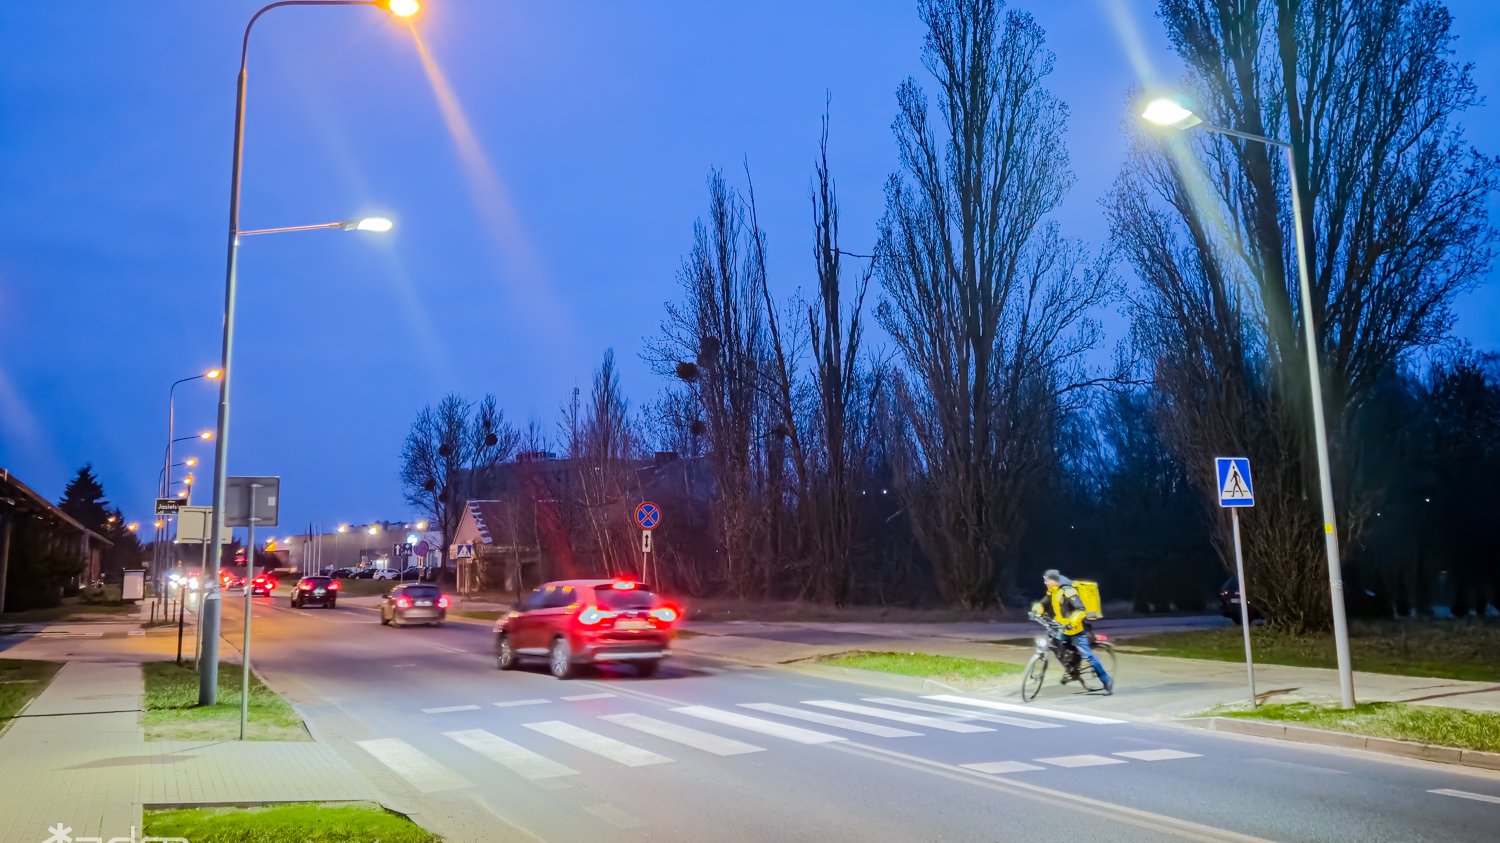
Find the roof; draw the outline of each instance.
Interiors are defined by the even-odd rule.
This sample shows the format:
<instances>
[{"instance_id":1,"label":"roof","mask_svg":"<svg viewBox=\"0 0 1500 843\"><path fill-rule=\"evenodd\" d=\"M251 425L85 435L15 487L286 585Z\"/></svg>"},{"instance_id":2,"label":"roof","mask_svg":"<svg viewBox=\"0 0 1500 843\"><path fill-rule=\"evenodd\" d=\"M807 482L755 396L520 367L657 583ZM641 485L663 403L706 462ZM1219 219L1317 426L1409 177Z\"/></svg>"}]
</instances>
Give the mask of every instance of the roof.
<instances>
[{"instance_id":1,"label":"roof","mask_svg":"<svg viewBox=\"0 0 1500 843\"><path fill-rule=\"evenodd\" d=\"M50 519L107 546L112 546L112 542L100 534L86 527L55 505L23 483L6 469L0 468L0 512L26 513Z\"/></svg>"},{"instance_id":2,"label":"roof","mask_svg":"<svg viewBox=\"0 0 1500 843\"><path fill-rule=\"evenodd\" d=\"M510 537L510 522L509 513L504 502L493 500L471 500L466 505L473 517L483 543L488 544L497 544Z\"/></svg>"},{"instance_id":3,"label":"roof","mask_svg":"<svg viewBox=\"0 0 1500 843\"><path fill-rule=\"evenodd\" d=\"M546 586L569 586L577 588L593 588L613 586L620 579L574 579L552 581L542 584ZM636 581L635 588L644 591L650 591L649 585Z\"/></svg>"}]
</instances>

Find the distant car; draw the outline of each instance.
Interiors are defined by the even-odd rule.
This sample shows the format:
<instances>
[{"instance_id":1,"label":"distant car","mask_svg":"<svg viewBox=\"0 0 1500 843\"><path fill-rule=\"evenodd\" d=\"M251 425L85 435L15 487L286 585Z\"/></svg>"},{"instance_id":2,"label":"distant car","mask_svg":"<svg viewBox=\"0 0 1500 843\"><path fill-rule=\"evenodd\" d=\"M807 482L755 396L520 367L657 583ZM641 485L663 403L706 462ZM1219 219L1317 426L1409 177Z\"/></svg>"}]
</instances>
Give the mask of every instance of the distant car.
<instances>
[{"instance_id":1,"label":"distant car","mask_svg":"<svg viewBox=\"0 0 1500 843\"><path fill-rule=\"evenodd\" d=\"M345 567L343 568L336 568L326 571L324 575L337 579L352 578L357 572L353 569Z\"/></svg>"},{"instance_id":2,"label":"distant car","mask_svg":"<svg viewBox=\"0 0 1500 843\"><path fill-rule=\"evenodd\" d=\"M569 679L581 665L615 662L631 662L640 676L653 676L668 653L679 616L678 609L651 591L647 585L629 579L560 581L546 584L534 590L517 609L495 623L497 668L504 670L514 668L523 657L545 657L551 674L558 679Z\"/></svg>"},{"instance_id":3,"label":"distant car","mask_svg":"<svg viewBox=\"0 0 1500 843\"><path fill-rule=\"evenodd\" d=\"M1224 584L1219 593L1222 614L1233 621L1235 625L1242 625L1242 619L1240 609L1240 591L1238 579L1232 577ZM1258 620L1263 620L1263 615L1253 603L1248 605L1248 617L1252 624Z\"/></svg>"},{"instance_id":4,"label":"distant car","mask_svg":"<svg viewBox=\"0 0 1500 843\"><path fill-rule=\"evenodd\" d=\"M363 569L355 571L343 577L345 579L350 579L367 580L374 579L375 569Z\"/></svg>"},{"instance_id":5,"label":"distant car","mask_svg":"<svg viewBox=\"0 0 1500 843\"><path fill-rule=\"evenodd\" d=\"M399 574L393 569L372 569L373 573L372 578L376 580L393 580L398 578Z\"/></svg>"},{"instance_id":6,"label":"distant car","mask_svg":"<svg viewBox=\"0 0 1500 843\"><path fill-rule=\"evenodd\" d=\"M443 625L450 602L437 586L426 584L395 585L382 599L380 607L381 624L400 626L415 624Z\"/></svg>"},{"instance_id":7,"label":"distant car","mask_svg":"<svg viewBox=\"0 0 1500 843\"><path fill-rule=\"evenodd\" d=\"M277 587L277 582L273 577L264 574L255 576L249 583L250 596L271 596L271 594Z\"/></svg>"},{"instance_id":8,"label":"distant car","mask_svg":"<svg viewBox=\"0 0 1500 843\"><path fill-rule=\"evenodd\" d=\"M311 576L300 579L290 596L291 608L304 608L311 603L329 608L336 608L337 596L341 583L336 579L324 576Z\"/></svg>"},{"instance_id":9,"label":"distant car","mask_svg":"<svg viewBox=\"0 0 1500 843\"><path fill-rule=\"evenodd\" d=\"M418 582L423 580L426 569L418 567L409 567L395 575L395 579L404 582Z\"/></svg>"}]
</instances>

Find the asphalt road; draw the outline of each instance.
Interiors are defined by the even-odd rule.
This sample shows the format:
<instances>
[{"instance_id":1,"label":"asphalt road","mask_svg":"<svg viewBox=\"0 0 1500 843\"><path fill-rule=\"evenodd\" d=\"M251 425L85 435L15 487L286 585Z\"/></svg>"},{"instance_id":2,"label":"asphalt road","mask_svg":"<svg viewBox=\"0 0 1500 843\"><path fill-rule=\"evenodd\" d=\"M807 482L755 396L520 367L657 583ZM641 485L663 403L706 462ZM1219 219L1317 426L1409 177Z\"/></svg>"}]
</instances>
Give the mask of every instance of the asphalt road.
<instances>
[{"instance_id":1,"label":"asphalt road","mask_svg":"<svg viewBox=\"0 0 1500 843\"><path fill-rule=\"evenodd\" d=\"M453 622L442 628L383 628L373 610L357 608L290 610L284 598L260 599L254 611L253 662L269 682L296 702L316 732L375 782L391 804L454 841L999 841L1062 838L1099 840L1492 841L1500 824L1500 777L1418 762L1383 761L1367 755L1295 746L1078 713L1081 708L1034 708L1011 696L994 709L977 697L940 698L795 671L675 657L654 680L608 671L564 683L536 668L497 672L488 627ZM237 645L242 614L231 599L225 617L226 638Z\"/></svg>"}]
</instances>

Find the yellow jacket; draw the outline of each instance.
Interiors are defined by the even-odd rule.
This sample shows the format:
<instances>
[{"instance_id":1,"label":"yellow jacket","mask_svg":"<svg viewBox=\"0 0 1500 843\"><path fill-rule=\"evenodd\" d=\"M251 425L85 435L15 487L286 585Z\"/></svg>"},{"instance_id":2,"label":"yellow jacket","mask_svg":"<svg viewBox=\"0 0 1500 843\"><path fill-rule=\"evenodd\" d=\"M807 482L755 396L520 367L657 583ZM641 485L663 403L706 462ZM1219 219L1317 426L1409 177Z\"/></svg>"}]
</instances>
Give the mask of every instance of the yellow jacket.
<instances>
[{"instance_id":1,"label":"yellow jacket","mask_svg":"<svg viewBox=\"0 0 1500 843\"><path fill-rule=\"evenodd\" d=\"M1085 609L1076 589L1070 584L1063 584L1057 587L1048 586L1048 590L1054 617L1062 626L1063 634L1074 635L1084 632Z\"/></svg>"}]
</instances>

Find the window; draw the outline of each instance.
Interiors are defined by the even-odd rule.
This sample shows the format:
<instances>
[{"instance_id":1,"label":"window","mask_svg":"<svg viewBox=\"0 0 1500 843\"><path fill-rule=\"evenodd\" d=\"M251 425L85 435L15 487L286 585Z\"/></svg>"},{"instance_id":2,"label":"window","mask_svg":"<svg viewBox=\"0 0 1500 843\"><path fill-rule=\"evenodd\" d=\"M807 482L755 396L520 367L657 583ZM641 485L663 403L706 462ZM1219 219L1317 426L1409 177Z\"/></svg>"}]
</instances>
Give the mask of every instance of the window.
<instances>
[{"instance_id":1,"label":"window","mask_svg":"<svg viewBox=\"0 0 1500 843\"><path fill-rule=\"evenodd\" d=\"M408 585L404 590L407 595L414 598L425 599L435 599L441 596L440 591L437 587L430 585Z\"/></svg>"},{"instance_id":2,"label":"window","mask_svg":"<svg viewBox=\"0 0 1500 843\"><path fill-rule=\"evenodd\" d=\"M536 610L544 607L548 590L546 587L538 587L532 591L522 606L522 610L529 611Z\"/></svg>"},{"instance_id":3,"label":"window","mask_svg":"<svg viewBox=\"0 0 1500 843\"><path fill-rule=\"evenodd\" d=\"M564 608L576 601L576 593L572 587L564 586L553 586L549 591L545 604L545 608Z\"/></svg>"},{"instance_id":4,"label":"window","mask_svg":"<svg viewBox=\"0 0 1500 843\"><path fill-rule=\"evenodd\" d=\"M651 609L655 604L655 597L652 593L641 588L626 590L615 589L611 586L603 586L595 589L596 600L599 607L614 611Z\"/></svg>"}]
</instances>

